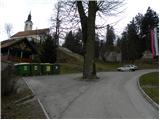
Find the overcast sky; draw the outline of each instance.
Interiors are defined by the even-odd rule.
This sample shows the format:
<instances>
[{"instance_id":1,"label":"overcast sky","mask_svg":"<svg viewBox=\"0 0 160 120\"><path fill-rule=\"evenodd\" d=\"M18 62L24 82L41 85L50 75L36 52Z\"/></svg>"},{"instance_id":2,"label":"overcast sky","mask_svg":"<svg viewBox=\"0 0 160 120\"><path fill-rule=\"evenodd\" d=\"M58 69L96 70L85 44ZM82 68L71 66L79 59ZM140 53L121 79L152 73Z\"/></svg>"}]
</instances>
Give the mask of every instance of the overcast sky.
<instances>
[{"instance_id":1,"label":"overcast sky","mask_svg":"<svg viewBox=\"0 0 160 120\"><path fill-rule=\"evenodd\" d=\"M0 41L7 39L7 36L4 27L5 23L9 23L13 25L12 35L20 31L23 31L24 29L24 23L27 18L30 11L31 11L33 25L33 29L41 29L50 27L50 18L53 13L54 3L55 5L56 0L0 0ZM107 18L107 20L108 24L114 22L119 21L117 20L122 19L113 27L115 28L115 32L119 35L122 33L127 24L131 21L133 17L139 13L140 13L144 14L149 6L159 14L160 10L159 4L160 6L160 0L126 0L126 5L123 7L126 8L125 12L120 15L116 17L111 17Z\"/></svg>"}]
</instances>

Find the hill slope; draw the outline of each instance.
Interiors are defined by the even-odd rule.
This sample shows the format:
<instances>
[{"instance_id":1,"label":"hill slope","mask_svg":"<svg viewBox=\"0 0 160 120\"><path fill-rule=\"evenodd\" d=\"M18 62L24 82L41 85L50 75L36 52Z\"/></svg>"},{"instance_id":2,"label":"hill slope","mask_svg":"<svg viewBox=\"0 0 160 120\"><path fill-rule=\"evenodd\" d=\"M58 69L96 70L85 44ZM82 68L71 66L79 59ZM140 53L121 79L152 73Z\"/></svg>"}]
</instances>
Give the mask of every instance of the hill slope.
<instances>
[{"instance_id":1,"label":"hill slope","mask_svg":"<svg viewBox=\"0 0 160 120\"><path fill-rule=\"evenodd\" d=\"M58 53L57 56L57 63L60 63L61 67L61 73L69 73L82 72L83 70L83 56L80 55L73 52L68 49L63 47L59 47L57 53ZM110 71L117 70L115 69L121 65L118 63L107 63L99 61L96 62L96 67L97 71Z\"/></svg>"},{"instance_id":2,"label":"hill slope","mask_svg":"<svg viewBox=\"0 0 160 120\"><path fill-rule=\"evenodd\" d=\"M68 49L63 47L59 47L57 51L57 62L60 63L66 63L75 64L82 65L83 61L83 56L80 55L73 52Z\"/></svg>"},{"instance_id":3,"label":"hill slope","mask_svg":"<svg viewBox=\"0 0 160 120\"><path fill-rule=\"evenodd\" d=\"M83 66L83 56L77 54L73 52L68 49L63 47L59 47L57 51L57 63L60 63L61 67L61 71L62 75L64 73L71 73L82 72Z\"/></svg>"}]
</instances>

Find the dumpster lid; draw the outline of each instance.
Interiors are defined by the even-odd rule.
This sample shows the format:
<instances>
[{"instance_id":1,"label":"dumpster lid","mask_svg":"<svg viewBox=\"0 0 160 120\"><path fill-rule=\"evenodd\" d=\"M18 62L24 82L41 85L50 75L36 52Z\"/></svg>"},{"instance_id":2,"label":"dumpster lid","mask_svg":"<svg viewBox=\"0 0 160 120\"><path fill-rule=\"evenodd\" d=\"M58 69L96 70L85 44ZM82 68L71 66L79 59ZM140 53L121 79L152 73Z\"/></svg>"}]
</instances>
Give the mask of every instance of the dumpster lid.
<instances>
[{"instance_id":1,"label":"dumpster lid","mask_svg":"<svg viewBox=\"0 0 160 120\"><path fill-rule=\"evenodd\" d=\"M32 64L37 64L35 65L40 64L42 63L40 63L29 63Z\"/></svg>"},{"instance_id":2,"label":"dumpster lid","mask_svg":"<svg viewBox=\"0 0 160 120\"><path fill-rule=\"evenodd\" d=\"M43 64L46 65L54 65L51 63L39 63L43 65Z\"/></svg>"},{"instance_id":3,"label":"dumpster lid","mask_svg":"<svg viewBox=\"0 0 160 120\"><path fill-rule=\"evenodd\" d=\"M17 63L13 65L17 66L15 65L22 65L29 64L31 63Z\"/></svg>"}]
</instances>

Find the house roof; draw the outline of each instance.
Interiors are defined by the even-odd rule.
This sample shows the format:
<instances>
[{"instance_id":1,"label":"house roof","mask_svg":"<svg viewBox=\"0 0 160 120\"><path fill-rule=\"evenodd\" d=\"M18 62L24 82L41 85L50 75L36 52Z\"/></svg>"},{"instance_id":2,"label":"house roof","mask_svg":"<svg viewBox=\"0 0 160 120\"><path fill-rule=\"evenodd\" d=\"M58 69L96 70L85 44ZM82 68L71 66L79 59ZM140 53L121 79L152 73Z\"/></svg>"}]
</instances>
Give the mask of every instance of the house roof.
<instances>
[{"instance_id":1,"label":"house roof","mask_svg":"<svg viewBox=\"0 0 160 120\"><path fill-rule=\"evenodd\" d=\"M4 49L9 47L19 42L26 41L28 44L36 54L37 52L34 46L30 43L26 37L21 37L19 38L11 38L7 40L1 42L1 49ZM32 39L34 39L33 37Z\"/></svg>"},{"instance_id":2,"label":"house roof","mask_svg":"<svg viewBox=\"0 0 160 120\"><path fill-rule=\"evenodd\" d=\"M21 31L17 33L10 37L12 38L25 36L36 35L45 34L43 33L49 32L49 28L47 28L43 29L31 30L25 31Z\"/></svg>"},{"instance_id":3,"label":"house roof","mask_svg":"<svg viewBox=\"0 0 160 120\"><path fill-rule=\"evenodd\" d=\"M10 46L17 42L22 40L22 38L17 39L11 38L13 39L9 39L1 42L1 48L5 48Z\"/></svg>"}]
</instances>

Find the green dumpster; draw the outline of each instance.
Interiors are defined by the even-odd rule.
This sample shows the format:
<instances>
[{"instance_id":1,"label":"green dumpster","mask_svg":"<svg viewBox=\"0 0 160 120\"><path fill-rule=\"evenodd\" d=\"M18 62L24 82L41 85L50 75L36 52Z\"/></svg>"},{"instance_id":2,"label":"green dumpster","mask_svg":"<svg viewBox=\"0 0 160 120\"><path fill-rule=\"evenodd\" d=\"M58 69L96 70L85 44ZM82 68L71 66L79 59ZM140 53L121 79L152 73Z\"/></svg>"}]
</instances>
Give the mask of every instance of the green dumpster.
<instances>
[{"instance_id":1,"label":"green dumpster","mask_svg":"<svg viewBox=\"0 0 160 120\"><path fill-rule=\"evenodd\" d=\"M24 76L28 76L31 75L30 66L30 64L28 63L17 63L19 64L15 64L15 65L18 75Z\"/></svg>"},{"instance_id":2,"label":"green dumpster","mask_svg":"<svg viewBox=\"0 0 160 120\"><path fill-rule=\"evenodd\" d=\"M40 75L41 73L41 68L40 64L36 63L32 63L30 64L31 70L31 74L34 75Z\"/></svg>"},{"instance_id":3,"label":"green dumpster","mask_svg":"<svg viewBox=\"0 0 160 120\"><path fill-rule=\"evenodd\" d=\"M60 65L56 63L57 64L53 64L53 74L60 74Z\"/></svg>"},{"instance_id":4,"label":"green dumpster","mask_svg":"<svg viewBox=\"0 0 160 120\"><path fill-rule=\"evenodd\" d=\"M51 74L53 73L53 64L47 63L42 63L40 64L41 66L41 74L45 75L48 74L46 75Z\"/></svg>"}]
</instances>

